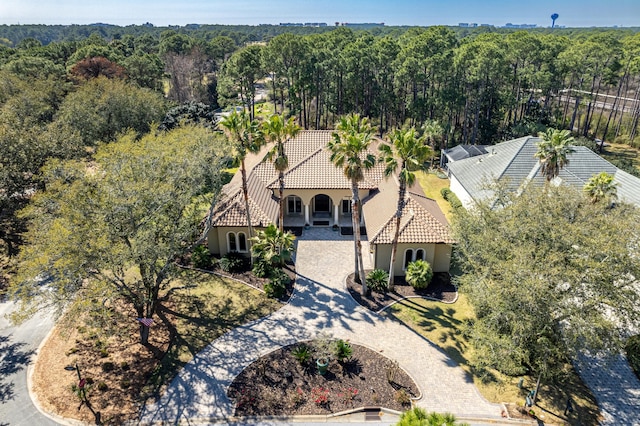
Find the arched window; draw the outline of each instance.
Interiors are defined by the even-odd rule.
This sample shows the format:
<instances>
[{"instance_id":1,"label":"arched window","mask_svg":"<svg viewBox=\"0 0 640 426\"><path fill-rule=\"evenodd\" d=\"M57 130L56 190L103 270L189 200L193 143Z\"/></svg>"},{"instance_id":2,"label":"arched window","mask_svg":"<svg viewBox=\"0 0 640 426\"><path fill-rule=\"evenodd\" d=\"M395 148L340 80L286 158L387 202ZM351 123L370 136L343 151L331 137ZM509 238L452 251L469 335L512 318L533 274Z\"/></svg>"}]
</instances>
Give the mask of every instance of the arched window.
<instances>
[{"instance_id":1,"label":"arched window","mask_svg":"<svg viewBox=\"0 0 640 426\"><path fill-rule=\"evenodd\" d=\"M234 252L238 250L237 248L236 235L235 233L231 232L230 231L227 235L227 239L228 249L229 252Z\"/></svg>"},{"instance_id":2,"label":"arched window","mask_svg":"<svg viewBox=\"0 0 640 426\"><path fill-rule=\"evenodd\" d=\"M416 252L414 260L425 260L425 251L422 249L417 249Z\"/></svg>"},{"instance_id":3,"label":"arched window","mask_svg":"<svg viewBox=\"0 0 640 426\"><path fill-rule=\"evenodd\" d=\"M413 259L414 254L412 249L407 249L405 252L404 256L403 269L406 269L407 268L409 263L413 261L414 257Z\"/></svg>"},{"instance_id":4,"label":"arched window","mask_svg":"<svg viewBox=\"0 0 640 426\"><path fill-rule=\"evenodd\" d=\"M227 243L229 252L247 252L247 245L246 234L242 232L238 232L237 234L233 232L229 232L227 235Z\"/></svg>"},{"instance_id":5,"label":"arched window","mask_svg":"<svg viewBox=\"0 0 640 426\"><path fill-rule=\"evenodd\" d=\"M237 235L238 241L238 251L241 252L246 252L247 250L247 243L245 234L241 232L240 231Z\"/></svg>"}]
</instances>

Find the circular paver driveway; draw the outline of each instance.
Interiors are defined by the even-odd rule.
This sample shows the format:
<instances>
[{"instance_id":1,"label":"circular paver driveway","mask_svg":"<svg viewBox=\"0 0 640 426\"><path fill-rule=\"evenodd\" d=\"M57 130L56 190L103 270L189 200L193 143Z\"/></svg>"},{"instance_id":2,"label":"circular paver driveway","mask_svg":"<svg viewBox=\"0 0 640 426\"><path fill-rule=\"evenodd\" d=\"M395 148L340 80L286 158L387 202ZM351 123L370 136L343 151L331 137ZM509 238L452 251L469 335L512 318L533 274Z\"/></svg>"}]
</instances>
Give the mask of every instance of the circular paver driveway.
<instances>
[{"instance_id":1,"label":"circular paver driveway","mask_svg":"<svg viewBox=\"0 0 640 426\"><path fill-rule=\"evenodd\" d=\"M296 341L312 339L324 330L336 337L367 346L395 360L414 378L422 393L417 405L431 411L450 412L460 417L500 419L500 405L489 403L481 397L471 380L458 365L436 346L404 325L383 315L373 313L358 305L350 296L344 285L347 274L353 270L353 241L327 229L312 229L297 241L296 265L298 275L296 290L289 303L275 313L232 330L213 342L182 369L159 401L146 407L141 418L143 422L176 422L182 420L193 422L228 418L233 415L233 403L226 397L226 392L233 379L249 364L265 354ZM362 250L368 253L366 241Z\"/></svg>"}]
</instances>

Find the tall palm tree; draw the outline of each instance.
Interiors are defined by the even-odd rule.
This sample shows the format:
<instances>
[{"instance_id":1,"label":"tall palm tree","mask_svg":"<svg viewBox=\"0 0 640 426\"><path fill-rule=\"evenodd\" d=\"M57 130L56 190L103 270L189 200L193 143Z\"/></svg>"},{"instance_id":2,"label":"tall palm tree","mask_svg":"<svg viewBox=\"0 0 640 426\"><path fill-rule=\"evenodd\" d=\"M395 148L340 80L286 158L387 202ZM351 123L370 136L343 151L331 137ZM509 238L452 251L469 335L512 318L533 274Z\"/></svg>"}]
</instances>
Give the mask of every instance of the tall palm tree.
<instances>
[{"instance_id":1,"label":"tall palm tree","mask_svg":"<svg viewBox=\"0 0 640 426\"><path fill-rule=\"evenodd\" d=\"M568 155L575 151L571 146L573 139L568 130L561 130L549 128L546 132L538 134L543 139L538 145L538 149L534 156L541 162L541 172L546 176L547 183L557 177L561 169L569 163Z\"/></svg>"},{"instance_id":2,"label":"tall palm tree","mask_svg":"<svg viewBox=\"0 0 640 426\"><path fill-rule=\"evenodd\" d=\"M267 159L273 162L275 170L278 172L279 192L279 230L283 232L284 212L284 173L288 168L288 159L284 147L284 141L297 135L300 130L293 117L286 120L280 115L274 113L262 125L262 129L265 138L268 143L276 143L267 154Z\"/></svg>"},{"instance_id":3,"label":"tall palm tree","mask_svg":"<svg viewBox=\"0 0 640 426\"><path fill-rule=\"evenodd\" d=\"M431 156L431 166L433 167L434 154L436 150L436 143L440 142L439 148L443 150L442 144L444 132L443 128L437 120L426 120L422 127L422 130L425 141L430 144L432 149Z\"/></svg>"},{"instance_id":4,"label":"tall palm tree","mask_svg":"<svg viewBox=\"0 0 640 426\"><path fill-rule=\"evenodd\" d=\"M364 178L364 172L374 167L376 162L375 156L367 151L373 139L374 131L368 119L357 114L351 114L340 119L336 126L336 130L332 135L327 147L331 154L330 159L336 167L342 168L345 176L351 181L352 199L352 223L354 232L355 278L361 282L363 295L367 295L367 288L362 258L360 227L360 211L359 184Z\"/></svg>"},{"instance_id":5,"label":"tall palm tree","mask_svg":"<svg viewBox=\"0 0 640 426\"><path fill-rule=\"evenodd\" d=\"M617 200L617 183L614 182L614 176L605 172L601 172L592 176L583 187L584 192L590 199L593 204L603 201L609 205Z\"/></svg>"},{"instance_id":6,"label":"tall palm tree","mask_svg":"<svg viewBox=\"0 0 640 426\"><path fill-rule=\"evenodd\" d=\"M257 153L265 142L262 132L259 125L258 121L252 119L244 110L241 112L234 111L219 122L219 126L233 145L235 158L240 164L242 180L242 189L244 200L248 231L249 242L253 234L248 197L247 178L245 163L246 156L250 153Z\"/></svg>"},{"instance_id":7,"label":"tall palm tree","mask_svg":"<svg viewBox=\"0 0 640 426\"><path fill-rule=\"evenodd\" d=\"M397 207L395 215L395 230L392 242L391 259L389 271L389 288L393 290L394 278L394 266L396 254L401 220L406 200L406 189L414 185L416 178L415 172L421 170L425 169L424 163L432 156L433 151L429 146L425 144L425 136L421 137L417 137L415 129L412 128L407 130L396 129L389 136L389 140L390 144L381 144L379 148L381 152L380 160L385 164L384 176L388 177L398 172L399 187Z\"/></svg>"}]
</instances>

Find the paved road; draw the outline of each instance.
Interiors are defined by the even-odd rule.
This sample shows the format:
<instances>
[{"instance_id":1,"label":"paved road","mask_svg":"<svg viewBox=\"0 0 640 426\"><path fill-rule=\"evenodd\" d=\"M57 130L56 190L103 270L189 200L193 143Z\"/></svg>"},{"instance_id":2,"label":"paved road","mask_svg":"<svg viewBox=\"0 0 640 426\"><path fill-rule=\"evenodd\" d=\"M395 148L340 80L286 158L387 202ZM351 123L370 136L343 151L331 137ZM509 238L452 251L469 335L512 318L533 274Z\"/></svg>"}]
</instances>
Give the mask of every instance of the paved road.
<instances>
[{"instance_id":1,"label":"paved road","mask_svg":"<svg viewBox=\"0 0 640 426\"><path fill-rule=\"evenodd\" d=\"M27 369L35 359L35 352L42 341L54 324L50 316L39 314L17 327L11 325L4 316L15 308L12 302L0 302L0 426L10 425L15 426L45 426L58 424L40 413L33 404L29 395L27 385Z\"/></svg>"},{"instance_id":2,"label":"paved road","mask_svg":"<svg viewBox=\"0 0 640 426\"><path fill-rule=\"evenodd\" d=\"M430 411L450 412L460 416L501 420L499 405L489 403L481 397L470 379L459 366L437 347L402 324L387 317L375 314L361 307L353 300L344 287L345 278L352 268L352 240L325 229L313 229L297 242L297 288L289 304L269 316L234 329L217 339L184 367L157 404L146 406L143 415L143 423L163 421L172 423L182 420L190 424L228 418L233 414L234 404L226 397L226 391L234 378L248 365L260 357L282 346L316 337L320 331L326 331L337 337L370 347L396 360L416 381L423 395L416 404Z\"/></svg>"}]
</instances>

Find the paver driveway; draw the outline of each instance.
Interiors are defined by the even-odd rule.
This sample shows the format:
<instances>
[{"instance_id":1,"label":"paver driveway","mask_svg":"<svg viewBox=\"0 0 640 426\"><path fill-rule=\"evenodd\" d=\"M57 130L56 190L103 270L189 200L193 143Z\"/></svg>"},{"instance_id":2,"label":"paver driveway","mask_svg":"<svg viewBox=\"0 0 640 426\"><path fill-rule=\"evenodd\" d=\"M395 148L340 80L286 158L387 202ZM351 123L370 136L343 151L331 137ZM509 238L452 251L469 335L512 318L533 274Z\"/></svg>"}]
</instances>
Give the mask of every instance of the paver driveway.
<instances>
[{"instance_id":1,"label":"paver driveway","mask_svg":"<svg viewBox=\"0 0 640 426\"><path fill-rule=\"evenodd\" d=\"M500 419L500 405L489 403L481 397L474 385L457 364L433 344L400 323L362 308L351 297L345 287L345 278L353 268L353 240L326 229L311 229L297 241L296 265L298 276L295 293L288 304L273 314L232 330L213 342L184 367L158 402L144 408L142 422L194 422L228 418L233 415L233 403L226 397L226 391L235 377L252 362L271 351L300 340L313 339L323 330L339 338L370 347L397 361L414 379L423 394L417 405L433 411L450 412L459 416L493 419ZM368 254L367 243L362 249Z\"/></svg>"}]
</instances>

